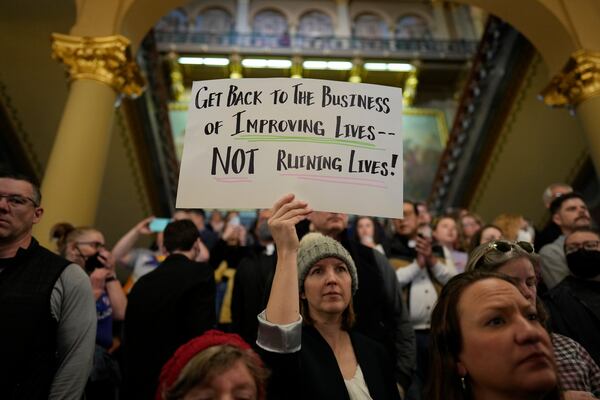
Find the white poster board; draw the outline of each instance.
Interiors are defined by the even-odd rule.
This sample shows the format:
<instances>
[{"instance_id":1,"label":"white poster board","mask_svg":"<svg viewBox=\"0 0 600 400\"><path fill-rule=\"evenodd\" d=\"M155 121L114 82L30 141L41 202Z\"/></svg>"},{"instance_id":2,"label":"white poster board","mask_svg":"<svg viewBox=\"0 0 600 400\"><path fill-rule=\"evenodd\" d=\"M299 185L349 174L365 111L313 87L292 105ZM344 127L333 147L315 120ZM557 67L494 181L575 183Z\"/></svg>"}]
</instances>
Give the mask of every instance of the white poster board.
<instances>
[{"instance_id":1,"label":"white poster board","mask_svg":"<svg viewBox=\"0 0 600 400\"><path fill-rule=\"evenodd\" d=\"M214 80L193 82L176 202L178 208L270 208L276 200L286 193L294 193L300 199L307 201L313 210L397 218L402 216L403 188L403 171L401 126L402 96L401 89L376 85L306 79L271 78L267 79Z\"/></svg>"}]
</instances>

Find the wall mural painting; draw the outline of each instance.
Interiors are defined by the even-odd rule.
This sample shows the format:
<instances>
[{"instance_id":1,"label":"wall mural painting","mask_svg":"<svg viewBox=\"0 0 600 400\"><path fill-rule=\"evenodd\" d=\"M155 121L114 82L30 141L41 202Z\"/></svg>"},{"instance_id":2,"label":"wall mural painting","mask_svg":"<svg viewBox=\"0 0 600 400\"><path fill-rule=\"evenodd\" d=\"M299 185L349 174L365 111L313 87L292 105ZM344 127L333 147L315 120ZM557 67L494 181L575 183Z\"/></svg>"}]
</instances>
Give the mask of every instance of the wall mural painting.
<instances>
[{"instance_id":1,"label":"wall mural painting","mask_svg":"<svg viewBox=\"0 0 600 400\"><path fill-rule=\"evenodd\" d=\"M404 198L414 201L424 201L428 199L438 166L440 158L447 142L448 132L445 117L443 111L433 109L407 108L403 110L402 128L403 136L404 176Z\"/></svg>"}]
</instances>

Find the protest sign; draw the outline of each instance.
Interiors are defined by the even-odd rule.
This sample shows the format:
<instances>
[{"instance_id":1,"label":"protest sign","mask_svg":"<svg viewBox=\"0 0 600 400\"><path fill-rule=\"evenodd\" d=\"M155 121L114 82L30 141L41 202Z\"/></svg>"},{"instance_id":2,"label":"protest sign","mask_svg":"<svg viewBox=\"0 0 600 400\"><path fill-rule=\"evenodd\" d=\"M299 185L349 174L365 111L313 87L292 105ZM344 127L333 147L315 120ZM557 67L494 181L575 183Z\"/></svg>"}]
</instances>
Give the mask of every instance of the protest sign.
<instances>
[{"instance_id":1,"label":"protest sign","mask_svg":"<svg viewBox=\"0 0 600 400\"><path fill-rule=\"evenodd\" d=\"M403 175L401 120L402 95L400 89L375 85L305 79L272 78L268 79L213 80L193 82L180 174L177 201L177 208L268 208L285 193L293 193L316 210L386 217L402 217Z\"/></svg>"}]
</instances>

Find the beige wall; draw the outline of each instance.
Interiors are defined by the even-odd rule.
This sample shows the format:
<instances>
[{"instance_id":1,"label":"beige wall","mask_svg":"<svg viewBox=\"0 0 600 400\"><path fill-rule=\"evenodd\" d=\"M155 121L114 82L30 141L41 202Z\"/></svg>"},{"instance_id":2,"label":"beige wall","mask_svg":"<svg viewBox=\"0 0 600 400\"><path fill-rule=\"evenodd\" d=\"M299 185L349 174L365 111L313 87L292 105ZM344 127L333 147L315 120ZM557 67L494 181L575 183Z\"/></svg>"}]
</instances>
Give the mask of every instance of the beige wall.
<instances>
[{"instance_id":1,"label":"beige wall","mask_svg":"<svg viewBox=\"0 0 600 400\"><path fill-rule=\"evenodd\" d=\"M69 87L65 67L51 58L50 32L69 33L77 15L74 2L65 0L49 1L21 0L17 2L10 1L0 2L0 53L2 57L0 64L0 82L5 86L9 98L0 100L10 102L27 136L25 140L31 142L34 157L41 164L42 172L47 162L66 101ZM119 133L116 124L112 136L95 225L106 234L108 243L112 244L136 222L149 213L148 199L140 193L139 187L141 183L136 174L134 161L125 141L129 132ZM77 182L65 182L58 190L77 190ZM82 164L81 168L85 177L86 166Z\"/></svg>"},{"instance_id":2,"label":"beige wall","mask_svg":"<svg viewBox=\"0 0 600 400\"><path fill-rule=\"evenodd\" d=\"M543 222L547 216L541 198L542 192L548 184L555 182L570 182L578 171L587 154L586 150L584 134L577 118L572 116L565 110L557 110L548 108L536 96L547 83L549 71L545 64L537 54L530 67L508 115L496 146L471 203L469 208L481 215L487 221L491 221L494 217L503 212L520 213L538 223Z\"/></svg>"},{"instance_id":3,"label":"beige wall","mask_svg":"<svg viewBox=\"0 0 600 400\"><path fill-rule=\"evenodd\" d=\"M96 227L105 233L105 241L111 246L136 223L151 214L147 198L144 194L142 184L143 180L137 168L133 146L126 123L116 115L114 127L111 134L111 142L109 150L106 169L101 191L101 199L96 218Z\"/></svg>"},{"instance_id":4,"label":"beige wall","mask_svg":"<svg viewBox=\"0 0 600 400\"><path fill-rule=\"evenodd\" d=\"M26 134L25 141L31 142L35 157L44 169L52 145L66 99L68 90L65 80L65 69L50 58L50 32L67 32L75 19L75 5L69 1L49 1L23 0L21 1L2 1L0 7L0 58L0 82L5 85L8 98L2 100L9 102L16 109L18 121Z\"/></svg>"}]
</instances>

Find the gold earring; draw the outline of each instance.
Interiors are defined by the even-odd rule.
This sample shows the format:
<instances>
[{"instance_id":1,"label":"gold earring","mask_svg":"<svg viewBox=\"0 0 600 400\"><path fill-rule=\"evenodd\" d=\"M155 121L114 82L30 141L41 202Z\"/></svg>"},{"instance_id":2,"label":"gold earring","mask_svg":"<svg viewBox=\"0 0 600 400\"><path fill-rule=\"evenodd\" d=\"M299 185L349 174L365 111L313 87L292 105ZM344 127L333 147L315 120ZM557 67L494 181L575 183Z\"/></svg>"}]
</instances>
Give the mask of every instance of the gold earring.
<instances>
[{"instance_id":1,"label":"gold earring","mask_svg":"<svg viewBox=\"0 0 600 400\"><path fill-rule=\"evenodd\" d=\"M467 390L466 389L465 377L463 377L465 376L461 377L461 382L463 391Z\"/></svg>"}]
</instances>

